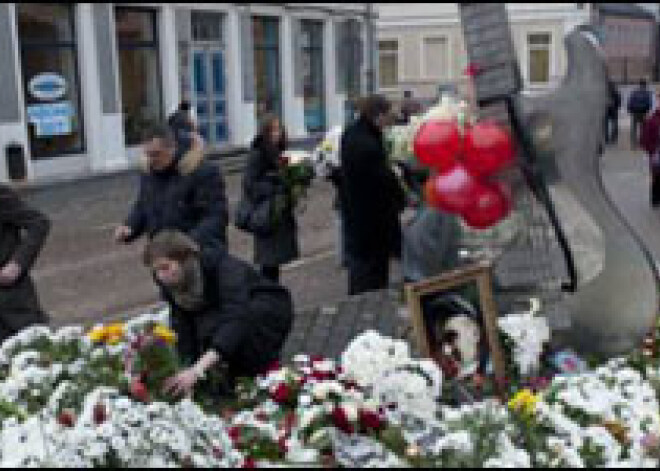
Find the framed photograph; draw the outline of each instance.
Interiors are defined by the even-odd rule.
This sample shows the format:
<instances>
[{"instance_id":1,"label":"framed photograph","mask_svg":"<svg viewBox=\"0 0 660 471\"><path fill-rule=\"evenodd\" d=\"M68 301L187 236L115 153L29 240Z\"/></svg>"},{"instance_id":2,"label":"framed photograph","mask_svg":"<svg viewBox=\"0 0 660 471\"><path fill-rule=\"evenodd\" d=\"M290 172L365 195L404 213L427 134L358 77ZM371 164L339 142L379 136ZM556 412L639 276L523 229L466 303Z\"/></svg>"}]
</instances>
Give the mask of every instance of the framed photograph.
<instances>
[{"instance_id":1,"label":"framed photograph","mask_svg":"<svg viewBox=\"0 0 660 471\"><path fill-rule=\"evenodd\" d=\"M460 380L475 377L493 376L501 386L505 373L504 353L499 342L497 323L497 309L492 290L492 264L487 261L480 261L419 282L406 285L406 298L410 309L412 325L416 341L422 355L432 359L441 367L446 378Z\"/></svg>"}]
</instances>

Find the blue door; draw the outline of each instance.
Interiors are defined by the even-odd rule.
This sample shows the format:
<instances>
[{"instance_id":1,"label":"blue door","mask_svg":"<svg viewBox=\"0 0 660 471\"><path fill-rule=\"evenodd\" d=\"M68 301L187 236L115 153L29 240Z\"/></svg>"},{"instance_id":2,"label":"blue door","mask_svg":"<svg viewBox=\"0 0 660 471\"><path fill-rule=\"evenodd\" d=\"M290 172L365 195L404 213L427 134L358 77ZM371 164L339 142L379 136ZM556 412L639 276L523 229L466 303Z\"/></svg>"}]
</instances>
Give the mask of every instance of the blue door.
<instances>
[{"instance_id":1,"label":"blue door","mask_svg":"<svg viewBox=\"0 0 660 471\"><path fill-rule=\"evenodd\" d=\"M211 146L225 145L229 139L227 119L225 62L223 50L210 47L195 47L192 53L192 68L193 102L196 110L198 124L200 133Z\"/></svg>"}]
</instances>

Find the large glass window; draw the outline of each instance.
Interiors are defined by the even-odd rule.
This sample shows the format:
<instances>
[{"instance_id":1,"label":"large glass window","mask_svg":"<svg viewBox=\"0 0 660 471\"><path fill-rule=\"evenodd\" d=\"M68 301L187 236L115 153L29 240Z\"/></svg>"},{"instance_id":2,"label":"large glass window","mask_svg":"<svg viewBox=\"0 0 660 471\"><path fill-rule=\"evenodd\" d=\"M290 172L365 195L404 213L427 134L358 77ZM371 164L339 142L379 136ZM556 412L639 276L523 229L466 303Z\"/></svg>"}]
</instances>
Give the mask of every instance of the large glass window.
<instances>
[{"instance_id":1,"label":"large glass window","mask_svg":"<svg viewBox=\"0 0 660 471\"><path fill-rule=\"evenodd\" d=\"M534 33L528 35L529 63L529 81L533 84L547 84L550 79L550 57L551 37L551 33Z\"/></svg>"},{"instance_id":2,"label":"large glass window","mask_svg":"<svg viewBox=\"0 0 660 471\"><path fill-rule=\"evenodd\" d=\"M84 141L77 60L75 25L75 4L17 3L18 33L20 45L23 86L25 93L25 100L28 134L32 156L36 159L80 152L84 151Z\"/></svg>"},{"instance_id":3,"label":"large glass window","mask_svg":"<svg viewBox=\"0 0 660 471\"><path fill-rule=\"evenodd\" d=\"M423 39L423 75L425 78L442 79L447 78L448 66L448 48L447 39L444 37L427 37Z\"/></svg>"},{"instance_id":4,"label":"large glass window","mask_svg":"<svg viewBox=\"0 0 660 471\"><path fill-rule=\"evenodd\" d=\"M398 83L398 40L383 40L379 42L379 70L380 86L384 88L395 87Z\"/></svg>"},{"instance_id":5,"label":"large glass window","mask_svg":"<svg viewBox=\"0 0 660 471\"><path fill-rule=\"evenodd\" d=\"M260 123L265 113L272 113L282 117L281 88L281 75L279 43L279 22L278 18L253 17L253 37L255 65L254 69L256 100L256 120Z\"/></svg>"},{"instance_id":6,"label":"large glass window","mask_svg":"<svg viewBox=\"0 0 660 471\"><path fill-rule=\"evenodd\" d=\"M117 41L121 83L122 107L126 145L136 145L140 143L143 133L150 125L163 119L161 96L160 67L158 40L156 22L156 12L152 10L118 7L115 10Z\"/></svg>"},{"instance_id":7,"label":"large glass window","mask_svg":"<svg viewBox=\"0 0 660 471\"><path fill-rule=\"evenodd\" d=\"M305 125L308 132L317 132L324 131L326 126L325 117L324 79L323 62L323 25L322 21L301 20L302 64L304 103Z\"/></svg>"}]
</instances>

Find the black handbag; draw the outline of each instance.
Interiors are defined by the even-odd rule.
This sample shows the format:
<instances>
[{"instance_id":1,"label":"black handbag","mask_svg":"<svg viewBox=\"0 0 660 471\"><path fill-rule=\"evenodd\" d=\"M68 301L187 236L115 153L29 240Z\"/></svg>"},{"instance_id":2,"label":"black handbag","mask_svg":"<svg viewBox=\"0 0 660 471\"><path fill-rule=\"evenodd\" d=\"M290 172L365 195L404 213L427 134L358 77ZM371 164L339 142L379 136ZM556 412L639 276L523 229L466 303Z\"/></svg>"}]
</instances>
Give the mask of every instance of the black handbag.
<instances>
[{"instance_id":1,"label":"black handbag","mask_svg":"<svg viewBox=\"0 0 660 471\"><path fill-rule=\"evenodd\" d=\"M272 199L263 199L255 204L248 196L244 194L238 204L235 213L235 224L238 229L251 233L258 236L268 236L272 234L274 229L273 224Z\"/></svg>"}]
</instances>

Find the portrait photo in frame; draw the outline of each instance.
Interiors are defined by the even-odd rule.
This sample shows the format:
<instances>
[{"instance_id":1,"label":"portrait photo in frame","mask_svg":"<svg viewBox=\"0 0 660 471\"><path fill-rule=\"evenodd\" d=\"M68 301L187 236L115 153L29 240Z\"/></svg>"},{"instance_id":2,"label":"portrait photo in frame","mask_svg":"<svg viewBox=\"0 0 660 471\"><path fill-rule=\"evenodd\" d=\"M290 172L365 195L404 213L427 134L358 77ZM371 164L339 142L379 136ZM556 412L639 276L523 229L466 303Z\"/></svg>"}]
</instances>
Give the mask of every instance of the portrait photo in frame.
<instances>
[{"instance_id":1,"label":"portrait photo in frame","mask_svg":"<svg viewBox=\"0 0 660 471\"><path fill-rule=\"evenodd\" d=\"M492 265L487 259L452 270L422 281L405 285L406 300L409 307L414 337L421 355L435 361L443 371L443 375L450 380L461 380L473 377L492 377L497 385L503 385L505 374L505 358L499 339L497 323L497 308L492 289Z\"/></svg>"}]
</instances>

